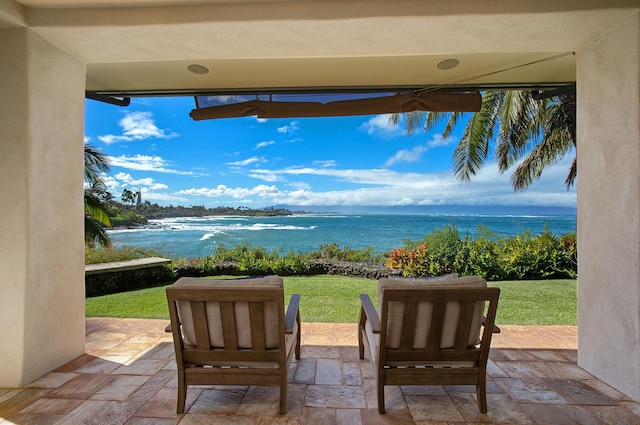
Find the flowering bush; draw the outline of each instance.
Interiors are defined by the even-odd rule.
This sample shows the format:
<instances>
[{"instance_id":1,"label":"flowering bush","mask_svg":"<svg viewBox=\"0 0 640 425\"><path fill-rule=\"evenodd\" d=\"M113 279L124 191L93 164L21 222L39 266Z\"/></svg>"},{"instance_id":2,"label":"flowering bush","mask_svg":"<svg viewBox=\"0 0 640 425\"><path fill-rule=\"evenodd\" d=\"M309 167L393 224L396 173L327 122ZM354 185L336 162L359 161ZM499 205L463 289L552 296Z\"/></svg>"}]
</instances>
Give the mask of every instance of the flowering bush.
<instances>
[{"instance_id":1,"label":"flowering bush","mask_svg":"<svg viewBox=\"0 0 640 425\"><path fill-rule=\"evenodd\" d=\"M405 276L436 276L455 272L464 275L479 275L488 280L509 280L555 278L577 278L577 239L575 234L567 234L557 237L546 228L539 236L528 232L509 238L497 237L484 229L481 237L473 239L468 235L461 237L455 225L448 225L429 234L421 242L405 241L405 247L392 250L388 255L386 266L395 269L402 269Z\"/></svg>"}]
</instances>

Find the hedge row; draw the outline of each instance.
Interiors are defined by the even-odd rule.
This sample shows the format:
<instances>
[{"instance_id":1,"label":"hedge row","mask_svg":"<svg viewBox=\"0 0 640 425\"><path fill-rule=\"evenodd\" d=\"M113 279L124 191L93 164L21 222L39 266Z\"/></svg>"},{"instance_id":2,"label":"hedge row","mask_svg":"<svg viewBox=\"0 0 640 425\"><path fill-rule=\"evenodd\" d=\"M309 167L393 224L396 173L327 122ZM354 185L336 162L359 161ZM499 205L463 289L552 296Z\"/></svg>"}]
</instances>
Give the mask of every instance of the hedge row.
<instances>
[{"instance_id":1,"label":"hedge row","mask_svg":"<svg viewBox=\"0 0 640 425\"><path fill-rule=\"evenodd\" d=\"M261 275L278 274L284 276L288 275L282 271L278 272L270 268L250 272L242 268L240 263L234 262L208 263L206 268L202 267L203 259L175 261L172 265L152 267L134 270L89 275L85 277L86 296L91 297L164 285L182 277L200 277L216 275L229 275L233 276L248 275ZM350 262L325 260L311 260L306 275L326 274L377 279L393 275L400 275L402 271L389 269L384 266Z\"/></svg>"}]
</instances>

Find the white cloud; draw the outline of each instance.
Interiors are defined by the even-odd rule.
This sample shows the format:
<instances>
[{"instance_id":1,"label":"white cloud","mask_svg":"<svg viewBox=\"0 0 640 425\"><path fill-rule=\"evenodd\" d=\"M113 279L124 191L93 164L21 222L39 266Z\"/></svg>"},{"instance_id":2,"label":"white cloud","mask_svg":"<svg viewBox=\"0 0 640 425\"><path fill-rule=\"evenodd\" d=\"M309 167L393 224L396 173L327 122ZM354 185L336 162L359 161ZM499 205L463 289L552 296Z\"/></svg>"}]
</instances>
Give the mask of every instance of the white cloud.
<instances>
[{"instance_id":1,"label":"white cloud","mask_svg":"<svg viewBox=\"0 0 640 425\"><path fill-rule=\"evenodd\" d=\"M107 134L109 135L104 135L98 136L98 139L107 144L111 144L116 142L118 141L125 140L123 139L119 139L119 136L111 135L113 134Z\"/></svg>"},{"instance_id":2,"label":"white cloud","mask_svg":"<svg viewBox=\"0 0 640 425\"><path fill-rule=\"evenodd\" d=\"M168 189L168 185L161 183L154 183L149 186L149 190L164 190Z\"/></svg>"},{"instance_id":3,"label":"white cloud","mask_svg":"<svg viewBox=\"0 0 640 425\"><path fill-rule=\"evenodd\" d=\"M150 156L137 154L133 156L122 155L118 157L108 157L109 162L112 167L120 167L133 170L146 171L150 171L164 173L184 175L196 175L192 172L186 172L168 168L170 163L159 156Z\"/></svg>"},{"instance_id":4,"label":"white cloud","mask_svg":"<svg viewBox=\"0 0 640 425\"><path fill-rule=\"evenodd\" d=\"M306 182L300 181L296 181L298 182L294 182L288 183L288 186L301 190L309 190L311 189L311 185Z\"/></svg>"},{"instance_id":5,"label":"white cloud","mask_svg":"<svg viewBox=\"0 0 640 425\"><path fill-rule=\"evenodd\" d=\"M103 182L104 182L107 189L111 192L112 192L116 189L120 188L121 186L120 182L115 178L111 176L108 176L103 174L101 177Z\"/></svg>"},{"instance_id":6,"label":"white cloud","mask_svg":"<svg viewBox=\"0 0 640 425\"><path fill-rule=\"evenodd\" d=\"M134 179L130 174L121 172L115 175L114 177L119 180L128 185L133 186L148 186L152 185L154 180L152 178Z\"/></svg>"},{"instance_id":7,"label":"white cloud","mask_svg":"<svg viewBox=\"0 0 640 425\"><path fill-rule=\"evenodd\" d=\"M377 115L371 118L360 126L360 130L366 132L367 134L387 139L399 136L405 133L405 130L399 125L395 126L389 123L390 114L384 114L382 115Z\"/></svg>"},{"instance_id":8,"label":"white cloud","mask_svg":"<svg viewBox=\"0 0 640 425\"><path fill-rule=\"evenodd\" d=\"M457 143L457 139L452 137L442 138L442 134L436 133L432 135L432 139L427 142L427 147L430 148L440 147L444 146L448 146L452 144Z\"/></svg>"},{"instance_id":9,"label":"white cloud","mask_svg":"<svg viewBox=\"0 0 640 425\"><path fill-rule=\"evenodd\" d=\"M499 175L495 162L486 164L470 183L463 184L456 180L451 171L431 173L403 173L385 169L340 169L320 167L299 167L274 170L252 170L251 176L272 182L283 181L285 186L279 189L276 185L261 185L251 188L219 186L214 189L205 188L180 191L190 195L223 198L228 197L241 202L256 202L260 200L269 204L286 204L303 206L318 205L348 205L353 206L400 205L526 205L576 207L576 195L574 189L567 191L563 182L571 159L567 159L546 171L541 180L535 183L526 192L514 192L509 179L510 173ZM327 183L331 189L326 191L312 190L310 185L302 181L288 182L288 177L321 176L335 180ZM344 189L340 189L340 182L349 183ZM348 188L355 184L365 187Z\"/></svg>"},{"instance_id":10,"label":"white cloud","mask_svg":"<svg viewBox=\"0 0 640 425\"><path fill-rule=\"evenodd\" d=\"M420 161L426 152L431 149L450 145L456 142L456 138L449 137L443 139L441 134L433 134L431 139L424 145L419 145L415 146L411 149L403 149L399 151L385 162L383 166L385 167L389 167L397 163L404 162L416 162Z\"/></svg>"},{"instance_id":11,"label":"white cloud","mask_svg":"<svg viewBox=\"0 0 640 425\"><path fill-rule=\"evenodd\" d=\"M252 188L231 188L224 185L219 185L215 188L194 188L177 191L178 194L201 196L213 198L222 197L230 197L237 200L252 196L266 197L278 193L279 191L276 186L259 185Z\"/></svg>"},{"instance_id":12,"label":"white cloud","mask_svg":"<svg viewBox=\"0 0 640 425\"><path fill-rule=\"evenodd\" d=\"M258 172L252 172L248 175L249 177L270 182L282 181L283 179L281 176L275 173L265 172L262 171L264 170L258 170Z\"/></svg>"},{"instance_id":13,"label":"white cloud","mask_svg":"<svg viewBox=\"0 0 640 425\"><path fill-rule=\"evenodd\" d=\"M157 127L154 122L151 112L145 112L137 111L128 113L118 123L122 130L122 135L116 135L110 134L98 136L98 139L107 144L124 141L143 140L151 138L168 139L179 136L174 132L168 132Z\"/></svg>"},{"instance_id":14,"label":"white cloud","mask_svg":"<svg viewBox=\"0 0 640 425\"><path fill-rule=\"evenodd\" d=\"M353 183L366 184L391 184L399 179L403 176L409 181L415 178L415 174L404 174L384 169L338 169L326 167L291 167L278 170L256 169L252 170L252 175L259 176L301 176L308 175L332 177L336 179Z\"/></svg>"},{"instance_id":15,"label":"white cloud","mask_svg":"<svg viewBox=\"0 0 640 425\"><path fill-rule=\"evenodd\" d=\"M114 177L119 180L127 183L133 179L131 175L127 173L121 172L116 174L115 173Z\"/></svg>"},{"instance_id":16,"label":"white cloud","mask_svg":"<svg viewBox=\"0 0 640 425\"><path fill-rule=\"evenodd\" d=\"M152 201L161 201L179 203L187 203L191 199L183 196L177 196L173 194L160 193L146 190L147 189L142 189L142 198L143 202L147 200Z\"/></svg>"},{"instance_id":17,"label":"white cloud","mask_svg":"<svg viewBox=\"0 0 640 425\"><path fill-rule=\"evenodd\" d=\"M109 178L109 181L114 183L112 183L113 188L124 187L136 187L141 189L145 194L145 191L164 190L168 189L168 185L161 183L157 182L152 178L148 177L139 179L135 179L128 173L120 172Z\"/></svg>"},{"instance_id":18,"label":"white cloud","mask_svg":"<svg viewBox=\"0 0 640 425\"><path fill-rule=\"evenodd\" d=\"M392 157L387 160L383 166L388 167L396 163L401 162L417 162L421 160L422 156L428 149L426 146L419 146L421 145L413 147L412 149L404 149L399 151Z\"/></svg>"},{"instance_id":19,"label":"white cloud","mask_svg":"<svg viewBox=\"0 0 640 425\"><path fill-rule=\"evenodd\" d=\"M263 162L267 162L264 158L260 158L255 156L254 157L248 158L247 159L233 162L229 162L225 164L227 165L234 166L245 166L249 165L253 163Z\"/></svg>"},{"instance_id":20,"label":"white cloud","mask_svg":"<svg viewBox=\"0 0 640 425\"><path fill-rule=\"evenodd\" d=\"M258 149L269 146L275 144L275 141L271 140L273 141L265 141L261 142L256 145L256 149Z\"/></svg>"},{"instance_id":21,"label":"white cloud","mask_svg":"<svg viewBox=\"0 0 640 425\"><path fill-rule=\"evenodd\" d=\"M142 179L132 180L130 183L131 185L136 186L150 186L154 184L154 179L152 178L144 178Z\"/></svg>"},{"instance_id":22,"label":"white cloud","mask_svg":"<svg viewBox=\"0 0 640 425\"><path fill-rule=\"evenodd\" d=\"M294 133L300 131L300 125L298 121L292 121L291 123L285 126L280 127L276 128L279 133L289 134Z\"/></svg>"},{"instance_id":23,"label":"white cloud","mask_svg":"<svg viewBox=\"0 0 640 425\"><path fill-rule=\"evenodd\" d=\"M297 138L288 139L283 141L283 143L297 143L303 141L303 139L299 137L295 137Z\"/></svg>"},{"instance_id":24,"label":"white cloud","mask_svg":"<svg viewBox=\"0 0 640 425\"><path fill-rule=\"evenodd\" d=\"M335 167L336 165L336 161L334 160L315 160L317 161L313 161L312 164L313 165L325 168L328 167Z\"/></svg>"}]
</instances>

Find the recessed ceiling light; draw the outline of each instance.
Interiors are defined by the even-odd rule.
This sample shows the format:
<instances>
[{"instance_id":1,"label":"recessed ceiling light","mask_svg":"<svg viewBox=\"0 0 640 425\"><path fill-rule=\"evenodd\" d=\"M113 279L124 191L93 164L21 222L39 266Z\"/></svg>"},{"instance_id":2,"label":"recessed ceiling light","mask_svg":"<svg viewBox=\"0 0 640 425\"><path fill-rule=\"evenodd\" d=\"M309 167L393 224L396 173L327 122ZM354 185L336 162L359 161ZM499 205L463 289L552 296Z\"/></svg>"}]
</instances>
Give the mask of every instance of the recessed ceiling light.
<instances>
[{"instance_id":1,"label":"recessed ceiling light","mask_svg":"<svg viewBox=\"0 0 640 425\"><path fill-rule=\"evenodd\" d=\"M210 71L208 67L198 64L190 64L188 65L187 66L187 70L192 73L194 74L201 75L205 75L209 73Z\"/></svg>"},{"instance_id":2,"label":"recessed ceiling light","mask_svg":"<svg viewBox=\"0 0 640 425\"><path fill-rule=\"evenodd\" d=\"M436 67L441 70L447 70L452 69L458 66L460 62L459 60L454 58L450 58L442 61L437 64Z\"/></svg>"}]
</instances>

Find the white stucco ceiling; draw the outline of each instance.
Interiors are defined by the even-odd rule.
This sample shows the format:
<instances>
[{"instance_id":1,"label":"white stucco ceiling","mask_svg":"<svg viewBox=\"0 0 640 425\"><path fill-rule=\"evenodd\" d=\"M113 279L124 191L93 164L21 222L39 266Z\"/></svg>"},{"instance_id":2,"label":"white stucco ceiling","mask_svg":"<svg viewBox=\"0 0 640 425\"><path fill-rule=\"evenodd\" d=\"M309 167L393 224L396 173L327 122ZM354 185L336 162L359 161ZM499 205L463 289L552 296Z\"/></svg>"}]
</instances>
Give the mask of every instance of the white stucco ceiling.
<instances>
[{"instance_id":1,"label":"white stucco ceiling","mask_svg":"<svg viewBox=\"0 0 640 425\"><path fill-rule=\"evenodd\" d=\"M17 0L0 0L0 27L26 26L39 36L62 48L87 63L87 90L118 93L177 92L220 90L332 87L487 85L519 85L575 82L575 58L572 54L638 11L640 1L616 0L518 1L508 0L447 2L439 0L356 1L300 0L281 1L99 0ZM447 58L460 59L460 66L450 70L440 70L435 65ZM211 69L205 76L187 72L186 66L195 62Z\"/></svg>"}]
</instances>

